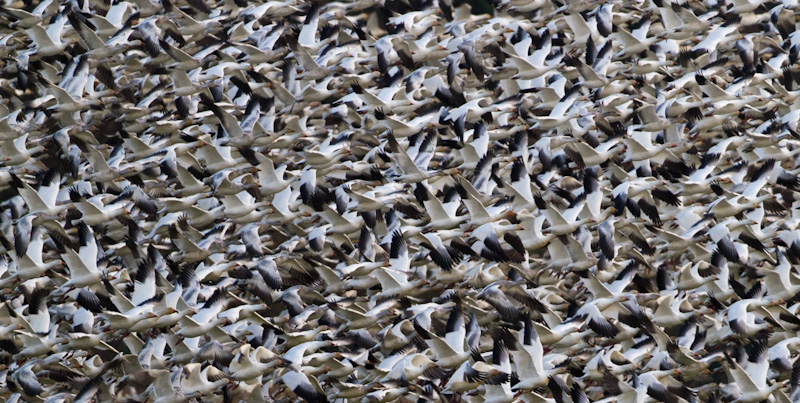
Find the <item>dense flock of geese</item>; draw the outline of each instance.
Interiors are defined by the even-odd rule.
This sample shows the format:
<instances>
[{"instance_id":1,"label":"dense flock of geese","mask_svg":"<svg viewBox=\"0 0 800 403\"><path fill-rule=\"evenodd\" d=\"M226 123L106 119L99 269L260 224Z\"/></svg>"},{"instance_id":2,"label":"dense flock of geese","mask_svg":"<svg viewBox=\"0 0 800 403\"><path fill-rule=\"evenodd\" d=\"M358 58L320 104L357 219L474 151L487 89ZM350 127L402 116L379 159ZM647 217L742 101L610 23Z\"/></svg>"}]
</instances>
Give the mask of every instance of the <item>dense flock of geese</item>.
<instances>
[{"instance_id":1,"label":"dense flock of geese","mask_svg":"<svg viewBox=\"0 0 800 403\"><path fill-rule=\"evenodd\" d=\"M6 0L0 8L0 93L0 395L4 401L89 402L279 401L342 402L432 401L439 402L800 402L800 297L800 166L800 40L797 1L734 0L644 1L511 0L455 5L448 0L310 2L306 1L183 0Z\"/></svg>"}]
</instances>

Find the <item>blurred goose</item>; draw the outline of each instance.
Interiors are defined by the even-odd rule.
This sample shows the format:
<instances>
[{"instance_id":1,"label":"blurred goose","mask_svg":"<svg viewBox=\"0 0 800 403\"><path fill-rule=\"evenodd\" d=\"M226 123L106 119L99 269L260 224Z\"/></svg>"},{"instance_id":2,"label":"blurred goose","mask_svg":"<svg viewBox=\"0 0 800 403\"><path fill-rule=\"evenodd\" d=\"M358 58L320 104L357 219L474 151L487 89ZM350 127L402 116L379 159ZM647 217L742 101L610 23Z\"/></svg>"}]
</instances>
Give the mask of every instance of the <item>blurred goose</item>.
<instances>
[{"instance_id":1,"label":"blurred goose","mask_svg":"<svg viewBox=\"0 0 800 403\"><path fill-rule=\"evenodd\" d=\"M60 189L61 175L57 170L50 170L42 179L36 191L29 185L12 174L11 178L17 188L20 195L25 201L31 214L44 214L49 216L53 216L70 207L68 203L62 204L58 204L57 200Z\"/></svg>"},{"instance_id":2,"label":"blurred goose","mask_svg":"<svg viewBox=\"0 0 800 403\"><path fill-rule=\"evenodd\" d=\"M66 248L64 253L60 254L70 270L70 279L60 287L79 288L88 287L100 283L102 275L97 265L98 253L98 248L94 234L90 227L83 223L78 223L79 243L79 249L77 254L70 248Z\"/></svg>"},{"instance_id":3,"label":"blurred goose","mask_svg":"<svg viewBox=\"0 0 800 403\"><path fill-rule=\"evenodd\" d=\"M35 44L35 50L33 54L41 58L56 55L64 51L70 45L71 40L62 41L63 31L67 21L67 13L63 11L57 14L54 21L46 29L39 25L33 25L29 28L26 31Z\"/></svg>"}]
</instances>

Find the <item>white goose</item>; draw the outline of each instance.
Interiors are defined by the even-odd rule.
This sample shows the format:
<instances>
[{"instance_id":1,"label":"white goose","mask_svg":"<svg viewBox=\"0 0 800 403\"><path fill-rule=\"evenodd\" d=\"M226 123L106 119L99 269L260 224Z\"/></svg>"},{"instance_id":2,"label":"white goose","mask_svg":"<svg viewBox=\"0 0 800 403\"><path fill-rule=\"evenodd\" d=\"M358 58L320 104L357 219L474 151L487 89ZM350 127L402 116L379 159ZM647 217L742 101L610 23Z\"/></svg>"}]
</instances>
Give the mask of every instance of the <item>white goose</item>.
<instances>
[{"instance_id":1,"label":"white goose","mask_svg":"<svg viewBox=\"0 0 800 403\"><path fill-rule=\"evenodd\" d=\"M603 164L609 159L623 151L622 147L614 147L619 143L619 139L607 141L594 148L580 141L568 144L563 150L579 167L584 168Z\"/></svg>"},{"instance_id":2,"label":"white goose","mask_svg":"<svg viewBox=\"0 0 800 403\"><path fill-rule=\"evenodd\" d=\"M37 214L41 213L50 216L56 216L62 211L70 207L69 203L58 204L57 200L60 189L61 179L60 173L56 170L50 170L43 178L39 185L38 190L34 190L30 185L13 175L11 177L20 195L25 201L31 214Z\"/></svg>"},{"instance_id":3,"label":"white goose","mask_svg":"<svg viewBox=\"0 0 800 403\"><path fill-rule=\"evenodd\" d=\"M80 218L74 221L83 223L89 226L96 226L110 221L121 215L129 215L130 213L127 209L127 203L102 204L103 195L93 197L87 200L83 194L76 188L71 188L69 192L70 198L77 208L82 214Z\"/></svg>"},{"instance_id":4,"label":"white goose","mask_svg":"<svg viewBox=\"0 0 800 403\"><path fill-rule=\"evenodd\" d=\"M512 386L512 391L523 390L531 390L542 386L546 384L549 377L560 372L546 369L543 361L544 349L533 324L529 317L525 316L523 319L524 325L523 329L519 334L517 342L517 348L511 351L520 381L517 385Z\"/></svg>"},{"instance_id":5,"label":"white goose","mask_svg":"<svg viewBox=\"0 0 800 403\"><path fill-rule=\"evenodd\" d=\"M734 334L753 335L762 330L767 329L770 325L750 311L759 309L772 304L776 304L779 302L762 299L743 299L730 305L727 312L728 318L728 322L730 327L728 331Z\"/></svg>"},{"instance_id":6,"label":"white goose","mask_svg":"<svg viewBox=\"0 0 800 403\"><path fill-rule=\"evenodd\" d=\"M0 280L0 286L6 287L12 284L39 277L49 270L63 264L63 262L56 260L49 260L45 263L43 260L43 253L44 243L43 234L44 230L43 227L37 226L30 229L29 242L24 254L20 256L15 253L12 255L13 261L13 265L9 267L9 276Z\"/></svg>"},{"instance_id":7,"label":"white goose","mask_svg":"<svg viewBox=\"0 0 800 403\"><path fill-rule=\"evenodd\" d=\"M781 382L776 382L770 385L767 384L767 373L769 368L768 351L765 345L756 345L757 350L751 352L747 365L747 370L743 369L741 365L736 362L732 362L729 372L734 381L735 388L738 392L735 397L737 402L757 402L769 397L778 389L783 386Z\"/></svg>"},{"instance_id":8,"label":"white goose","mask_svg":"<svg viewBox=\"0 0 800 403\"><path fill-rule=\"evenodd\" d=\"M54 22L48 25L46 30L40 25L34 25L27 29L26 31L32 40L35 47L33 54L39 58L43 57L54 56L62 52L71 44L72 40L68 39L62 42L63 31L68 19L66 11L62 11L56 17Z\"/></svg>"},{"instance_id":9,"label":"white goose","mask_svg":"<svg viewBox=\"0 0 800 403\"><path fill-rule=\"evenodd\" d=\"M440 176L459 173L459 169L456 168L438 171L429 171L427 165L423 166L418 166L415 161L410 158L406 151L400 145L391 131L387 138L387 143L394 157L398 167L401 172L397 172L398 176L398 180L408 183L417 183Z\"/></svg>"},{"instance_id":10,"label":"white goose","mask_svg":"<svg viewBox=\"0 0 800 403\"><path fill-rule=\"evenodd\" d=\"M97 265L98 255L98 249L94 234L91 228L84 223L79 223L78 227L79 239L79 250L76 254L71 248L67 247L61 256L70 270L70 279L59 288L80 288L89 287L101 283L102 275Z\"/></svg>"},{"instance_id":11,"label":"white goose","mask_svg":"<svg viewBox=\"0 0 800 403\"><path fill-rule=\"evenodd\" d=\"M435 361L437 365L443 368L453 368L461 366L470 356L470 349L465 349L467 333L467 330L465 325L463 311L460 305L456 305L451 310L444 339L430 332L418 324L416 320L414 322L415 331L424 339L426 344L430 347L436 357Z\"/></svg>"}]
</instances>

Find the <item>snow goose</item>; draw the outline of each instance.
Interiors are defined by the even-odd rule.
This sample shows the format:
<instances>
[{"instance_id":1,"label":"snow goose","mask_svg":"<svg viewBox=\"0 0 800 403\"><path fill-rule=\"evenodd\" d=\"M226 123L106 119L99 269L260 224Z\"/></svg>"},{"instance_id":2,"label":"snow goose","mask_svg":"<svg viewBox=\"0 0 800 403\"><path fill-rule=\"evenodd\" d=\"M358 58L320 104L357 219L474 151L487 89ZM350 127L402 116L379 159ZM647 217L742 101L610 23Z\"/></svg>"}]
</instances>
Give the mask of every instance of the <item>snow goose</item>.
<instances>
[{"instance_id":1,"label":"snow goose","mask_svg":"<svg viewBox=\"0 0 800 403\"><path fill-rule=\"evenodd\" d=\"M536 122L533 126L534 129L546 131L559 128L571 120L575 118L584 116L580 107L573 105L565 114L556 116L539 116L532 119Z\"/></svg>"},{"instance_id":2,"label":"snow goose","mask_svg":"<svg viewBox=\"0 0 800 403\"><path fill-rule=\"evenodd\" d=\"M409 137L419 132L424 129L435 127L438 121L438 114L436 109L432 109L420 111L415 111L408 116L400 115L390 115L380 108L375 110L374 118L378 120L376 125L388 130L394 135L398 137Z\"/></svg>"},{"instance_id":3,"label":"snow goose","mask_svg":"<svg viewBox=\"0 0 800 403\"><path fill-rule=\"evenodd\" d=\"M356 210L360 212L365 212L379 210L388 205L393 204L399 194L402 194L400 190L388 189L390 193L384 193L382 189L373 189L362 192L358 190L354 190L351 186L346 186L342 189L357 202Z\"/></svg>"},{"instance_id":4,"label":"snow goose","mask_svg":"<svg viewBox=\"0 0 800 403\"><path fill-rule=\"evenodd\" d=\"M427 166L421 167L417 165L415 161L410 158L405 150L400 145L391 131L387 137L388 144L398 166L400 171L397 179L407 183L418 183L435 177L460 173L459 169L456 168L438 171L429 171Z\"/></svg>"},{"instance_id":5,"label":"snow goose","mask_svg":"<svg viewBox=\"0 0 800 403\"><path fill-rule=\"evenodd\" d=\"M522 219L521 224L524 230L513 233L508 233L503 237L517 237L521 243L525 250L534 250L542 248L548 245L550 241L557 237L557 234L550 232L543 234L543 226L546 219L544 215L537 216L536 218L532 215L517 216ZM514 245L514 242L509 242L509 244ZM517 252L524 253L518 250Z\"/></svg>"},{"instance_id":6,"label":"snow goose","mask_svg":"<svg viewBox=\"0 0 800 403\"><path fill-rule=\"evenodd\" d=\"M564 149L565 154L577 165L582 168L590 167L603 164L608 160L623 151L622 147L616 147L620 140L609 140L594 148L584 143L579 141L567 144Z\"/></svg>"},{"instance_id":7,"label":"snow goose","mask_svg":"<svg viewBox=\"0 0 800 403\"><path fill-rule=\"evenodd\" d=\"M268 201L256 201L252 195L245 190L236 194L223 196L222 200L224 207L222 211L225 217L229 219L244 223L251 222L267 214L266 211L257 210L268 203Z\"/></svg>"},{"instance_id":8,"label":"snow goose","mask_svg":"<svg viewBox=\"0 0 800 403\"><path fill-rule=\"evenodd\" d=\"M620 331L617 327L610 323L608 319L601 312L614 304L628 299L628 297L621 295L617 295L610 298L599 298L588 302L577 311L568 321L585 321L590 329L600 336L612 339L618 335Z\"/></svg>"},{"instance_id":9,"label":"snow goose","mask_svg":"<svg viewBox=\"0 0 800 403\"><path fill-rule=\"evenodd\" d=\"M154 301L138 306L133 306L123 313L110 311L104 311L98 315L105 319L107 329L118 330L124 330L134 332L149 329L159 316L153 311L155 305Z\"/></svg>"},{"instance_id":10,"label":"snow goose","mask_svg":"<svg viewBox=\"0 0 800 403\"><path fill-rule=\"evenodd\" d=\"M493 372L494 368L490 365L482 361L472 362L467 361L462 364L453 374L448 381L444 388L445 391L451 391L457 393L464 392L475 389Z\"/></svg>"},{"instance_id":11,"label":"snow goose","mask_svg":"<svg viewBox=\"0 0 800 403\"><path fill-rule=\"evenodd\" d=\"M414 193L417 198L421 200L430 217L430 222L424 227L427 229L444 230L451 229L471 219L468 215L457 215L457 211L460 206L461 199L455 188L451 188L445 195L444 200L440 200L430 192L424 182L416 184Z\"/></svg>"},{"instance_id":12,"label":"snow goose","mask_svg":"<svg viewBox=\"0 0 800 403\"><path fill-rule=\"evenodd\" d=\"M382 345L386 348L395 350L408 344L412 339L415 336L413 324L411 319L405 319L395 324L391 324L383 328L377 335L382 337Z\"/></svg>"},{"instance_id":13,"label":"snow goose","mask_svg":"<svg viewBox=\"0 0 800 403\"><path fill-rule=\"evenodd\" d=\"M546 229L548 233L560 236L572 233L581 226L594 221L594 219L590 217L586 218L578 218L581 208L574 208L567 210L563 214L550 204L547 203L544 210L540 210L542 214L546 217L550 226Z\"/></svg>"},{"instance_id":14,"label":"snow goose","mask_svg":"<svg viewBox=\"0 0 800 403\"><path fill-rule=\"evenodd\" d=\"M780 248L776 246L776 263L770 271L763 270L759 270L764 273L764 281L769 299L779 300L790 300L800 289L800 285L796 284L792 281L794 276L791 271L791 266L787 259L780 250Z\"/></svg>"},{"instance_id":15,"label":"snow goose","mask_svg":"<svg viewBox=\"0 0 800 403\"><path fill-rule=\"evenodd\" d=\"M0 141L0 166L12 167L21 165L28 161L34 156L45 150L44 146L39 145L29 148L27 146L28 142L27 141L30 133L26 133L21 136L13 140L4 141Z\"/></svg>"},{"instance_id":16,"label":"snow goose","mask_svg":"<svg viewBox=\"0 0 800 403\"><path fill-rule=\"evenodd\" d=\"M503 68L515 69L517 71L512 77L512 79L527 80L532 80L541 77L551 71L560 67L559 63L548 64L544 63L542 53L535 52L528 57L526 48L517 55L511 55L507 62L508 66L503 65ZM539 40L542 44L546 44L548 39L543 38Z\"/></svg>"},{"instance_id":17,"label":"snow goose","mask_svg":"<svg viewBox=\"0 0 800 403\"><path fill-rule=\"evenodd\" d=\"M756 402L770 396L776 390L783 386L781 382L776 382L771 385L767 385L767 371L769 367L768 354L767 346L762 343L756 342L750 354L746 370L738 363L729 359L729 372L734 381L732 390L735 390L732 397L738 402ZM729 390L723 390L723 393L731 391Z\"/></svg>"},{"instance_id":18,"label":"snow goose","mask_svg":"<svg viewBox=\"0 0 800 403\"><path fill-rule=\"evenodd\" d=\"M431 349L436 357L435 361L438 366L446 369L458 367L469 358L471 353L468 349L464 349L467 334L464 319L464 314L461 306L457 304L451 309L450 316L447 322L446 332L444 338L430 332L424 328L414 319L413 325L417 333Z\"/></svg>"},{"instance_id":19,"label":"snow goose","mask_svg":"<svg viewBox=\"0 0 800 403\"><path fill-rule=\"evenodd\" d=\"M306 375L298 365L298 369L293 369L282 376L281 379L285 385L295 393L299 397L310 402L323 402L327 401L323 390L316 379L312 376Z\"/></svg>"},{"instance_id":20,"label":"snow goose","mask_svg":"<svg viewBox=\"0 0 800 403\"><path fill-rule=\"evenodd\" d=\"M27 319L31 329L35 334L46 335L50 332L51 325L51 321L46 300L49 291L40 288L33 291L28 299L28 314Z\"/></svg>"},{"instance_id":21,"label":"snow goose","mask_svg":"<svg viewBox=\"0 0 800 403\"><path fill-rule=\"evenodd\" d=\"M575 36L574 41L575 45L578 46L584 45L592 36L594 29L587 24L587 22L581 14L577 12L571 12L564 16L563 19Z\"/></svg>"},{"instance_id":22,"label":"snow goose","mask_svg":"<svg viewBox=\"0 0 800 403\"><path fill-rule=\"evenodd\" d=\"M487 286L477 295L477 297L483 299L496 309L502 317L508 320L516 320L521 313L520 309L507 297L505 293L500 287L506 284L507 280L498 280Z\"/></svg>"},{"instance_id":23,"label":"snow goose","mask_svg":"<svg viewBox=\"0 0 800 403\"><path fill-rule=\"evenodd\" d=\"M743 299L734 303L729 306L727 311L728 317L728 321L730 328L728 331L734 334L746 335L751 336L762 330L768 329L771 325L762 318L751 312L767 306L776 304L779 302L763 299Z\"/></svg>"},{"instance_id":24,"label":"snow goose","mask_svg":"<svg viewBox=\"0 0 800 403\"><path fill-rule=\"evenodd\" d=\"M431 360L423 354L419 353L413 353L409 354L397 354L393 357L387 357L377 368L387 374L381 380L381 382L386 382L394 380L414 380L423 375L424 373L429 372L434 374L441 371L437 366L435 362Z\"/></svg>"},{"instance_id":25,"label":"snow goose","mask_svg":"<svg viewBox=\"0 0 800 403\"><path fill-rule=\"evenodd\" d=\"M35 50L32 54L40 58L45 57L54 56L62 52L71 44L72 40L68 38L67 40L62 40L63 32L65 26L68 20L66 10L58 13L55 17L54 21L48 25L46 29L39 25L34 25L25 30L35 45Z\"/></svg>"},{"instance_id":26,"label":"snow goose","mask_svg":"<svg viewBox=\"0 0 800 403\"><path fill-rule=\"evenodd\" d=\"M82 216L76 220L90 226L95 226L108 222L123 214L127 215L131 213L126 209L126 203L117 203L102 205L97 204L102 203L103 195L93 197L88 200L77 188L71 188L69 192L70 200L74 203L76 208L81 212Z\"/></svg>"},{"instance_id":27,"label":"snow goose","mask_svg":"<svg viewBox=\"0 0 800 403\"><path fill-rule=\"evenodd\" d=\"M533 193L531 178L527 168L524 163L522 158L516 158L511 165L511 184L507 185L505 181L499 180L491 181L492 176L489 164L495 155L490 151L486 156L479 161L474 177L476 181L476 192L479 188L482 193L488 193L491 189L481 190L482 186L487 186L496 181L497 185L511 200L513 209L519 212L533 210L536 206L535 200Z\"/></svg>"},{"instance_id":28,"label":"snow goose","mask_svg":"<svg viewBox=\"0 0 800 403\"><path fill-rule=\"evenodd\" d=\"M754 208L763 202L775 198L775 196L771 194L766 194L762 196L754 198L748 201L743 200L743 195L733 195L729 198L725 198L724 196L718 197L707 209L707 213L713 215L714 218L723 219L737 215L743 212Z\"/></svg>"},{"instance_id":29,"label":"snow goose","mask_svg":"<svg viewBox=\"0 0 800 403\"><path fill-rule=\"evenodd\" d=\"M201 369L201 364L197 363L185 365L184 369L188 372L187 378L181 381L181 387L187 395L204 395L209 394L230 382L221 371L212 366L208 366ZM216 379L213 381L210 379Z\"/></svg>"},{"instance_id":30,"label":"snow goose","mask_svg":"<svg viewBox=\"0 0 800 403\"><path fill-rule=\"evenodd\" d=\"M401 272L410 272L411 268L411 261L408 254L408 246L404 236L399 230L392 233L389 254L389 264L391 269Z\"/></svg>"},{"instance_id":31,"label":"snow goose","mask_svg":"<svg viewBox=\"0 0 800 403\"><path fill-rule=\"evenodd\" d=\"M472 245L471 249L475 254L495 262L507 262L522 263L524 257L516 253L516 249L519 249L519 245L510 249L504 248L500 241L500 237L508 233L509 231L519 229L518 225L513 224L509 225L504 225L501 223L488 223L480 226L473 231L472 235L477 241Z\"/></svg>"},{"instance_id":32,"label":"snow goose","mask_svg":"<svg viewBox=\"0 0 800 403\"><path fill-rule=\"evenodd\" d=\"M391 296L406 296L422 291L418 288L428 282L424 279L409 280L409 272L403 272L388 268L376 268L372 273L379 281L381 285L381 293L375 295L379 298Z\"/></svg>"},{"instance_id":33,"label":"snow goose","mask_svg":"<svg viewBox=\"0 0 800 403\"><path fill-rule=\"evenodd\" d=\"M102 275L97 265L98 255L98 249L94 233L89 226L84 223L78 223L79 245L78 254L67 246L61 256L70 271L70 276L68 281L61 285L60 289L67 288L69 289L89 287L101 282Z\"/></svg>"},{"instance_id":34,"label":"snow goose","mask_svg":"<svg viewBox=\"0 0 800 403\"><path fill-rule=\"evenodd\" d=\"M627 148L625 155L626 160L637 162L652 159L658 156L666 151L670 148L674 148L678 144L668 143L654 146L649 142L650 138L644 138L645 142L641 142L637 139L643 138L642 136L636 136L635 134L630 138L623 138L623 142ZM644 137L650 137L648 135Z\"/></svg>"},{"instance_id":35,"label":"snow goose","mask_svg":"<svg viewBox=\"0 0 800 403\"><path fill-rule=\"evenodd\" d=\"M636 34L629 32L623 28L621 28L615 31L617 40L622 43L622 49L614 56L618 58L624 58L645 51L651 46L667 37L667 32L662 32L652 36L647 36L647 31L649 27L649 17L645 15L639 23L641 26L639 30L635 31Z\"/></svg>"},{"instance_id":36,"label":"snow goose","mask_svg":"<svg viewBox=\"0 0 800 403\"><path fill-rule=\"evenodd\" d=\"M12 173L11 178L12 182L28 207L29 214L37 214L41 213L51 217L57 215L62 211L70 207L68 203L59 204L57 200L61 182L61 175L57 170L53 169L46 173L39 184L38 189L34 190L30 185L20 179Z\"/></svg>"},{"instance_id":37,"label":"snow goose","mask_svg":"<svg viewBox=\"0 0 800 403\"><path fill-rule=\"evenodd\" d=\"M797 347L800 346L800 340L796 337L792 337L785 340L783 340L770 347L768 351L769 361L776 370L781 371L792 371L794 365L791 359L793 355L792 351L796 351Z\"/></svg>"},{"instance_id":38,"label":"snow goose","mask_svg":"<svg viewBox=\"0 0 800 403\"><path fill-rule=\"evenodd\" d=\"M710 282L719 280L718 274L721 272L719 268L706 262L699 262L695 264L688 263L681 268L679 278L676 286L678 290L688 291L696 289Z\"/></svg>"},{"instance_id":39,"label":"snow goose","mask_svg":"<svg viewBox=\"0 0 800 403\"><path fill-rule=\"evenodd\" d=\"M37 363L37 361L30 361L15 371L11 376L14 380L22 389L27 396L35 397L45 392L45 388L41 384L32 369Z\"/></svg>"},{"instance_id":40,"label":"snow goose","mask_svg":"<svg viewBox=\"0 0 800 403\"><path fill-rule=\"evenodd\" d=\"M20 256L15 254L12 256L14 265L9 276L0 280L0 285L6 287L10 284L41 277L47 271L63 264L61 260L49 260L45 263L43 259L43 255L44 241L43 237L44 227L37 226L30 229L28 237L29 241L24 254Z\"/></svg>"},{"instance_id":41,"label":"snow goose","mask_svg":"<svg viewBox=\"0 0 800 403\"><path fill-rule=\"evenodd\" d=\"M89 58L97 60L103 60L112 57L126 49L129 45L128 38L130 31L123 29L107 41L102 40L97 34L94 29L87 26L77 15L79 11L69 8L66 12L70 24L78 34L80 39L88 50L86 54Z\"/></svg>"},{"instance_id":42,"label":"snow goose","mask_svg":"<svg viewBox=\"0 0 800 403\"><path fill-rule=\"evenodd\" d=\"M398 301L392 298L389 298L383 301L375 301L375 305L366 312L361 312L357 310L337 305L334 310L336 315L348 321L347 327L353 330L357 330L367 328L379 323L384 318L393 312L394 308ZM368 339L372 337L368 331L362 330L355 332L350 332L360 341L362 337Z\"/></svg>"},{"instance_id":43,"label":"snow goose","mask_svg":"<svg viewBox=\"0 0 800 403\"><path fill-rule=\"evenodd\" d=\"M694 51L701 51L705 53L710 53L720 48L724 48L722 44L730 42L738 38L732 34L736 32L738 28L737 24L732 21L723 23L718 25L709 31L711 33L691 49Z\"/></svg>"},{"instance_id":44,"label":"snow goose","mask_svg":"<svg viewBox=\"0 0 800 403\"><path fill-rule=\"evenodd\" d=\"M471 134L471 141L463 146L460 152L463 162L460 167L465 170L471 170L475 169L478 163L489 151L489 138L486 125L483 121L479 121L473 126ZM455 126L460 130L464 130L465 119L460 119L455 122ZM465 131L464 136L468 135L469 131Z\"/></svg>"},{"instance_id":45,"label":"snow goose","mask_svg":"<svg viewBox=\"0 0 800 403\"><path fill-rule=\"evenodd\" d=\"M39 4L30 12L25 10L13 8L8 8L3 10L4 13L11 16L16 20L9 26L13 27L20 26L24 28L29 28L34 25L41 23L47 18L57 14L59 10L58 3L53 1L46 1Z\"/></svg>"},{"instance_id":46,"label":"snow goose","mask_svg":"<svg viewBox=\"0 0 800 403\"><path fill-rule=\"evenodd\" d=\"M236 381L247 381L257 378L276 366L278 362L274 362L279 358L276 354L261 346L257 346L253 351L252 345L246 344L239 348L230 364L231 378Z\"/></svg>"},{"instance_id":47,"label":"snow goose","mask_svg":"<svg viewBox=\"0 0 800 403\"><path fill-rule=\"evenodd\" d=\"M159 375L155 378L154 382L147 387L148 395L152 397L154 401L163 402L175 402L184 401L192 398L191 394L188 397L176 383L175 376L167 370L161 370Z\"/></svg>"},{"instance_id":48,"label":"snow goose","mask_svg":"<svg viewBox=\"0 0 800 403\"><path fill-rule=\"evenodd\" d=\"M510 388L510 384L511 366L509 356L509 352L502 338L495 338L492 352L492 367L498 373L490 378L485 379L484 383L486 402L496 403L512 401L514 395Z\"/></svg>"},{"instance_id":49,"label":"snow goose","mask_svg":"<svg viewBox=\"0 0 800 403\"><path fill-rule=\"evenodd\" d=\"M736 263L742 261L732 238L738 234L738 228L744 225L753 225L755 222L751 220L738 221L732 218L729 218L712 227L707 233L713 243L717 246L717 250L731 262ZM690 233L692 229L686 232Z\"/></svg>"},{"instance_id":50,"label":"snow goose","mask_svg":"<svg viewBox=\"0 0 800 403\"><path fill-rule=\"evenodd\" d=\"M560 371L547 370L543 361L544 349L533 324L529 317L525 316L523 318L524 326L516 343L516 348L511 350L511 354L514 359L517 373L521 381L513 386L511 391L524 390L531 390L545 385L550 377Z\"/></svg>"},{"instance_id":51,"label":"snow goose","mask_svg":"<svg viewBox=\"0 0 800 403\"><path fill-rule=\"evenodd\" d=\"M344 234L349 235L358 233L362 225L362 219L354 211L341 215L335 210L330 207L326 204L323 204L321 210L316 213L331 225L326 231L328 234Z\"/></svg>"},{"instance_id":52,"label":"snow goose","mask_svg":"<svg viewBox=\"0 0 800 403\"><path fill-rule=\"evenodd\" d=\"M696 316L701 316L712 311L707 307L703 307L696 309L688 302L686 298L680 298L677 292L673 291L657 299L659 302L658 307L653 314L652 322L658 325L668 327L677 326Z\"/></svg>"},{"instance_id":53,"label":"snow goose","mask_svg":"<svg viewBox=\"0 0 800 403\"><path fill-rule=\"evenodd\" d=\"M450 271L461 257L461 253L453 247L449 245L445 245L440 236L435 233L430 232L421 234L427 241L420 243L430 250L429 256L443 271Z\"/></svg>"},{"instance_id":54,"label":"snow goose","mask_svg":"<svg viewBox=\"0 0 800 403\"><path fill-rule=\"evenodd\" d=\"M291 184L291 180L284 179L284 177L287 173L285 164L276 168L271 158L259 153L255 154L256 160L260 163L257 165L258 171L257 175L259 187L258 188L262 195L267 196L277 193L285 189Z\"/></svg>"}]
</instances>

